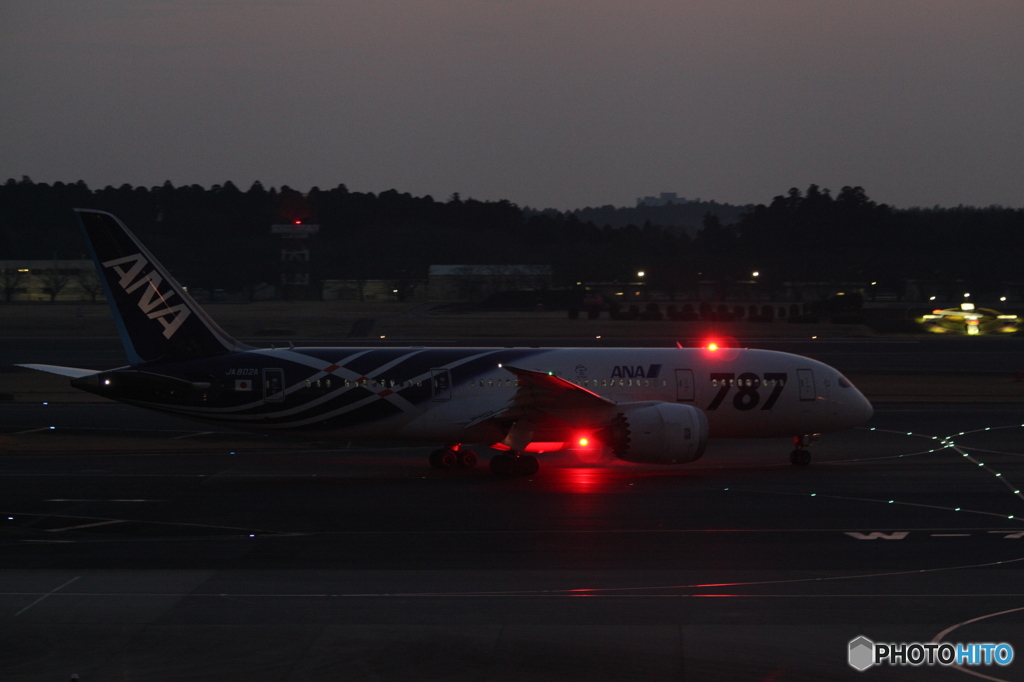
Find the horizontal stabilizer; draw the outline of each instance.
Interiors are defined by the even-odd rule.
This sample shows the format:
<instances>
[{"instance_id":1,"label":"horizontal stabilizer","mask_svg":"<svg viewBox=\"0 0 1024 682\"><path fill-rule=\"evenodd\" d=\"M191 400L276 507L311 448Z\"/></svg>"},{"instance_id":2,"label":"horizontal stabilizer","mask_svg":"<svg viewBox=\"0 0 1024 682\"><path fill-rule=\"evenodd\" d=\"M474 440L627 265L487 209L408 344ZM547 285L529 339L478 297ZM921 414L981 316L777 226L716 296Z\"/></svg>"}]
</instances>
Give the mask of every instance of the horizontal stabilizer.
<instances>
[{"instance_id":1,"label":"horizontal stabilizer","mask_svg":"<svg viewBox=\"0 0 1024 682\"><path fill-rule=\"evenodd\" d=\"M17 364L17 366L53 374L75 378L83 377L98 373L98 370L87 369L40 364Z\"/></svg>"}]
</instances>

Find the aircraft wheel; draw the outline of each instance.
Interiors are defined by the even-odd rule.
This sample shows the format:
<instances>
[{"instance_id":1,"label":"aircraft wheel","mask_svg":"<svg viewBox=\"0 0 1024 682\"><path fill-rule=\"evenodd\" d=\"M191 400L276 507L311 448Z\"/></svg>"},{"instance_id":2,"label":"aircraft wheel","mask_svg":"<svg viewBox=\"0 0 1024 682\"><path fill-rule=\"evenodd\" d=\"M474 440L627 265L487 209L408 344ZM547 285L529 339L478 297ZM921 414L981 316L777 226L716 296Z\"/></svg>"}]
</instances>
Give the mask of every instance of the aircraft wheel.
<instances>
[{"instance_id":1,"label":"aircraft wheel","mask_svg":"<svg viewBox=\"0 0 1024 682\"><path fill-rule=\"evenodd\" d=\"M790 455L790 460L793 465L798 466L805 466L809 464L811 460L811 455L806 449L794 449Z\"/></svg>"},{"instance_id":2,"label":"aircraft wheel","mask_svg":"<svg viewBox=\"0 0 1024 682\"><path fill-rule=\"evenodd\" d=\"M522 475L527 476L535 474L539 471L539 462L537 458L531 455L524 455L519 458L519 468Z\"/></svg>"},{"instance_id":3,"label":"aircraft wheel","mask_svg":"<svg viewBox=\"0 0 1024 682\"><path fill-rule=\"evenodd\" d=\"M429 460L432 467L439 469L446 470L451 469L459 465L460 460L458 452L449 448L441 448L431 453Z\"/></svg>"},{"instance_id":4,"label":"aircraft wheel","mask_svg":"<svg viewBox=\"0 0 1024 682\"><path fill-rule=\"evenodd\" d=\"M489 465L491 472L497 475L502 476L508 475L512 473L512 467L511 456L504 454L493 455L490 460Z\"/></svg>"},{"instance_id":5,"label":"aircraft wheel","mask_svg":"<svg viewBox=\"0 0 1024 682\"><path fill-rule=\"evenodd\" d=\"M458 467L462 469L470 469L476 466L478 459L477 455L474 451L461 449L457 452L458 462Z\"/></svg>"},{"instance_id":6,"label":"aircraft wheel","mask_svg":"<svg viewBox=\"0 0 1024 682\"><path fill-rule=\"evenodd\" d=\"M459 465L459 457L458 452L448 448L445 448L440 457L440 461L443 469L451 469Z\"/></svg>"}]
</instances>

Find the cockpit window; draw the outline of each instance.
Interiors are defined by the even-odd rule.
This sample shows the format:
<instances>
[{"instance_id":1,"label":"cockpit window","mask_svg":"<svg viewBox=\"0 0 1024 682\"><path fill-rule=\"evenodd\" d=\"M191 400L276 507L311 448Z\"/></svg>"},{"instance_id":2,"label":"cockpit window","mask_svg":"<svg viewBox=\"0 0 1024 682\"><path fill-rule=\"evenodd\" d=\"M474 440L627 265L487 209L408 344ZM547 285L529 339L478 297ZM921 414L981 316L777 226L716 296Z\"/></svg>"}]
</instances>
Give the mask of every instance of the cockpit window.
<instances>
[{"instance_id":1,"label":"cockpit window","mask_svg":"<svg viewBox=\"0 0 1024 682\"><path fill-rule=\"evenodd\" d=\"M838 379L838 384L843 388L849 388L853 386L844 376L840 375Z\"/></svg>"}]
</instances>

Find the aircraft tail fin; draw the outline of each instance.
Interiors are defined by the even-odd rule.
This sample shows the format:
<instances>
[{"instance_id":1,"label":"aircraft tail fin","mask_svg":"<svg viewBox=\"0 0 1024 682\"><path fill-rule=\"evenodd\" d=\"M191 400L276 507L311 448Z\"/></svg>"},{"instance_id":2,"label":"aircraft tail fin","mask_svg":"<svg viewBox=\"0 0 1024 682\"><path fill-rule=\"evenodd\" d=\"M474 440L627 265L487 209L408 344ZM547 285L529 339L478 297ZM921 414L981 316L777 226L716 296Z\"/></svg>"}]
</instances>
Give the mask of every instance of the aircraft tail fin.
<instances>
[{"instance_id":1,"label":"aircraft tail fin","mask_svg":"<svg viewBox=\"0 0 1024 682\"><path fill-rule=\"evenodd\" d=\"M218 326L126 227L114 216L109 213L87 209L75 209L82 228L131 365L155 361L209 356L248 348L232 338Z\"/></svg>"}]
</instances>

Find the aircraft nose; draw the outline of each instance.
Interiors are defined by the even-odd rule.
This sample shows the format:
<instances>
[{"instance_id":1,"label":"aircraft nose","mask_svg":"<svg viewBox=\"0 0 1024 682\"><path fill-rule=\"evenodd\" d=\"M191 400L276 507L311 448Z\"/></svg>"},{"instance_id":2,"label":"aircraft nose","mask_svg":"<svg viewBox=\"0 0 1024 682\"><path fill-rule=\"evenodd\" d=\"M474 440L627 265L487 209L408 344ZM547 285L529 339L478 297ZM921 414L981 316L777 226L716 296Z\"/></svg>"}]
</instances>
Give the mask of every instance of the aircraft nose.
<instances>
[{"instance_id":1,"label":"aircraft nose","mask_svg":"<svg viewBox=\"0 0 1024 682\"><path fill-rule=\"evenodd\" d=\"M861 395L863 414L863 422L869 421L872 417L874 413L874 409L872 404L862 393Z\"/></svg>"},{"instance_id":2,"label":"aircraft nose","mask_svg":"<svg viewBox=\"0 0 1024 682\"><path fill-rule=\"evenodd\" d=\"M841 375L837 375L837 382L840 388L840 394L839 398L840 408L837 416L849 427L859 426L871 419L874 413L874 409L870 401L847 379Z\"/></svg>"}]
</instances>

